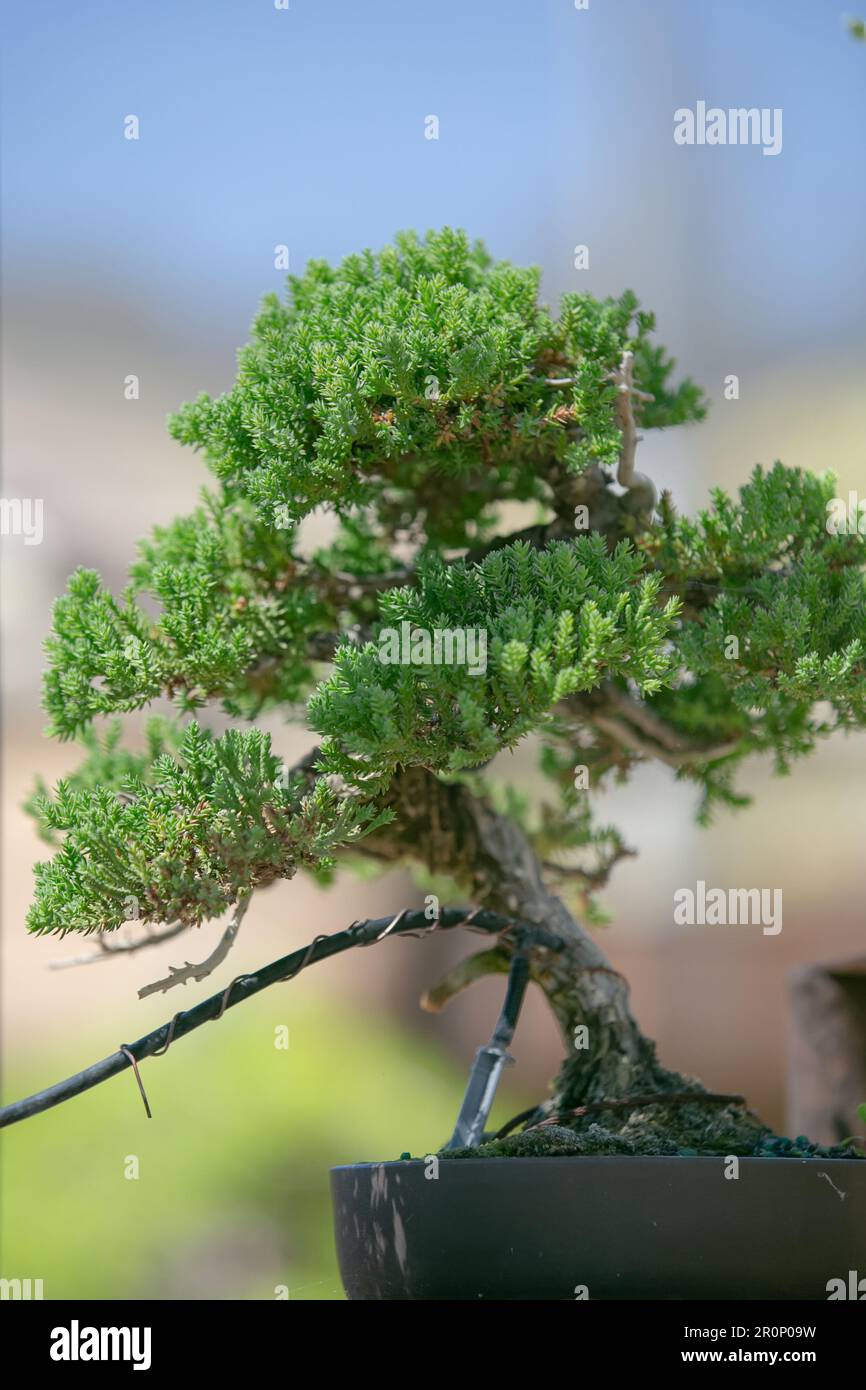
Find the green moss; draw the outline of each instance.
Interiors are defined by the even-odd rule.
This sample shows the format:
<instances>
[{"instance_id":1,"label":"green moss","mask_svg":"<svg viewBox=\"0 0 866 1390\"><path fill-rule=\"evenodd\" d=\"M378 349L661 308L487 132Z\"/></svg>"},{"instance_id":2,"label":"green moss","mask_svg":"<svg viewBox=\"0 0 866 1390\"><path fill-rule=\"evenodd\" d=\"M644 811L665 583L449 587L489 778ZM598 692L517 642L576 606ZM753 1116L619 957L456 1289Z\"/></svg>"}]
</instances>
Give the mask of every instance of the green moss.
<instances>
[{"instance_id":1,"label":"green moss","mask_svg":"<svg viewBox=\"0 0 866 1390\"><path fill-rule=\"evenodd\" d=\"M822 1146L800 1135L796 1140L777 1136L752 1113L736 1103L721 1108L704 1103L674 1104L662 1101L624 1113L607 1112L602 1123L597 1114L573 1117L566 1123L548 1123L499 1139L492 1139L473 1149L463 1149L442 1154L448 1158L627 1155L640 1156L701 1156L854 1158L866 1156L846 1145Z\"/></svg>"}]
</instances>

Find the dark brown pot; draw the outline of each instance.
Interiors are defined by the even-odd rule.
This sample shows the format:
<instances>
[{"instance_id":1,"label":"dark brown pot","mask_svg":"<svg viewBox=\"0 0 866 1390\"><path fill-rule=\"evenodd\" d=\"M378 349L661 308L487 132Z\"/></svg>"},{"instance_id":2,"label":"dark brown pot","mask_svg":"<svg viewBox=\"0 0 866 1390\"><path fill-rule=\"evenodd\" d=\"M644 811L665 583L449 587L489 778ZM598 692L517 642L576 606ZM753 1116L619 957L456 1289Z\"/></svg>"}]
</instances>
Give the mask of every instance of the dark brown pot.
<instances>
[{"instance_id":1,"label":"dark brown pot","mask_svg":"<svg viewBox=\"0 0 866 1390\"><path fill-rule=\"evenodd\" d=\"M413 1160L336 1167L331 1173L337 1251L344 1288L351 1300L574 1300L584 1285L589 1299L827 1300L829 1280L866 1276L866 1160L740 1158L738 1178L724 1176L730 1160L712 1157L621 1157L441 1159L437 1178L424 1177L431 1163Z\"/></svg>"}]
</instances>

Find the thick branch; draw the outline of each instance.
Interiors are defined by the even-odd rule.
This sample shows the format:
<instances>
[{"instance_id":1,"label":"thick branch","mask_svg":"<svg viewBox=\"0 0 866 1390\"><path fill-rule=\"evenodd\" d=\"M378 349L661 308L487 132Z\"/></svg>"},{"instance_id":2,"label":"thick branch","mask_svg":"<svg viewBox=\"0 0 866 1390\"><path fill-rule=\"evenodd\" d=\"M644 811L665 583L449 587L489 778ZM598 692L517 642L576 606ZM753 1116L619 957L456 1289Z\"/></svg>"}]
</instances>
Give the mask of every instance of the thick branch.
<instances>
[{"instance_id":1,"label":"thick branch","mask_svg":"<svg viewBox=\"0 0 866 1390\"><path fill-rule=\"evenodd\" d=\"M736 751L741 740L732 740L723 744L688 747L676 752L651 742L639 733L625 720L599 712L592 715L592 724L624 749L645 757L657 759L675 768L722 759Z\"/></svg>"},{"instance_id":2,"label":"thick branch","mask_svg":"<svg viewBox=\"0 0 866 1390\"><path fill-rule=\"evenodd\" d=\"M676 768L715 761L739 751L742 745L742 735L716 743L707 743L687 738L663 719L645 702L635 699L624 690L610 682L588 695L571 697L560 707L567 713L577 712L583 720L604 735L608 741L631 754L656 759Z\"/></svg>"},{"instance_id":3,"label":"thick branch","mask_svg":"<svg viewBox=\"0 0 866 1390\"><path fill-rule=\"evenodd\" d=\"M390 802L398 817L360 847L394 862L413 857L437 872L450 874L477 900L497 913L549 929L564 943L556 954L529 947L531 977L543 988L569 1050L551 1103L562 1111L598 1098L662 1089L688 1089L691 1083L659 1066L653 1043L642 1034L629 1009L626 981L611 966L595 940L572 917L561 900L548 890L538 861L521 827L463 786L446 784L422 768L404 770L392 784ZM575 1030L583 1024L588 1030L588 1047L575 1049ZM507 940L501 941L501 950L511 950Z\"/></svg>"}]
</instances>

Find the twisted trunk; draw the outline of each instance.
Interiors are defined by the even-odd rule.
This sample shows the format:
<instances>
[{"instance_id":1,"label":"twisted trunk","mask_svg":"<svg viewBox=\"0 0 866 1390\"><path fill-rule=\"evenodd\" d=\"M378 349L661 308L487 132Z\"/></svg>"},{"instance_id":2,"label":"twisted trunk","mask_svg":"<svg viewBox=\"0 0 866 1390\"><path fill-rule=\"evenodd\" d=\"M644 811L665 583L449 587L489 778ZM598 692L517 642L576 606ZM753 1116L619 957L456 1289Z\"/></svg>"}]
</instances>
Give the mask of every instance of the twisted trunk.
<instances>
[{"instance_id":1,"label":"twisted trunk","mask_svg":"<svg viewBox=\"0 0 866 1390\"><path fill-rule=\"evenodd\" d=\"M574 919L561 900L547 889L537 857L521 827L463 786L445 784L424 769L409 768L393 781L390 803L397 819L366 843L375 856L396 861L410 857L425 863L432 871L452 875L476 902L504 915L554 930L566 944L559 953L538 945L531 952L531 977L542 988L558 1023L568 1052L545 1110L565 1111L599 1099L694 1088L698 1085L660 1066L653 1042L642 1033L629 1008L627 981L613 968L592 936ZM495 960L488 951L490 971L503 966ZM463 972L460 980L476 978L480 971ZM580 1036L580 1047L575 1045L577 1028L586 1029ZM499 952L509 952L507 940L502 940Z\"/></svg>"}]
</instances>

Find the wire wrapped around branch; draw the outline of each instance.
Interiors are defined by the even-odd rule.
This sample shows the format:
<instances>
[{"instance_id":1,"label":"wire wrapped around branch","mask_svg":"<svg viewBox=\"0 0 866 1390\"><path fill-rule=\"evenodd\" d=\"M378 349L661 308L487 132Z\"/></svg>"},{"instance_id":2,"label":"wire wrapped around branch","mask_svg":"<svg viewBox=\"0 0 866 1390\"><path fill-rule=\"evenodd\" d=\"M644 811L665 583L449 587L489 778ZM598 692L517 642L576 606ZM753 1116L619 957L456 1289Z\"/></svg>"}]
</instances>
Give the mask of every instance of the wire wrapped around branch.
<instances>
[{"instance_id":1,"label":"wire wrapped around branch","mask_svg":"<svg viewBox=\"0 0 866 1390\"><path fill-rule=\"evenodd\" d=\"M225 990L178 1014L166 1024L80 1072L44 1090L0 1108L0 1128L8 1126L77 1096L144 1059L167 1051L172 1043L209 1021L220 1019L226 1011L270 986L294 977L308 966L354 947L372 945L389 935L416 935L468 925L471 929L501 937L507 933L517 946L530 943L556 951L563 947L561 938L541 927L515 921L483 908L443 908L431 922L424 909L409 909L393 917L355 922L344 931L315 938L310 944L250 974L236 978Z\"/></svg>"}]
</instances>

